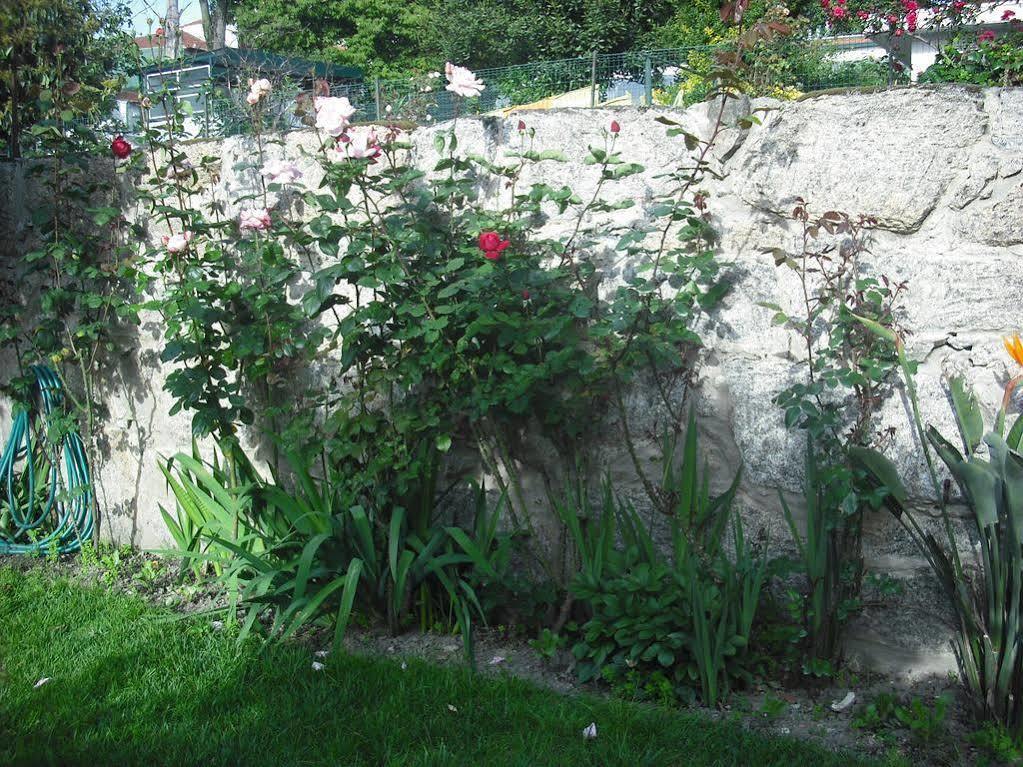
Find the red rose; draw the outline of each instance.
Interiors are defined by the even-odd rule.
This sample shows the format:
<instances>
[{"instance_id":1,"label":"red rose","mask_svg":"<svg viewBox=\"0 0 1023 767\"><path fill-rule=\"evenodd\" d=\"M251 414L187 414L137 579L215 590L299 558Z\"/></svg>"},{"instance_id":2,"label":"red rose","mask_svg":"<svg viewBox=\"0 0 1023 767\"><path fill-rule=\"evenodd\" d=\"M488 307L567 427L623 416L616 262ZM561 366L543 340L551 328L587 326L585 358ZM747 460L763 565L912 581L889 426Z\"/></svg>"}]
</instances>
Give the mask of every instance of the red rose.
<instances>
[{"instance_id":1,"label":"red rose","mask_svg":"<svg viewBox=\"0 0 1023 767\"><path fill-rule=\"evenodd\" d=\"M520 119L518 122L518 130L521 132L526 130L526 125L524 121Z\"/></svg>"},{"instance_id":2,"label":"red rose","mask_svg":"<svg viewBox=\"0 0 1023 767\"><path fill-rule=\"evenodd\" d=\"M490 231L480 233L478 240L478 246L484 253L485 258L495 261L499 259L501 254L510 244L509 239L502 239L496 232Z\"/></svg>"},{"instance_id":3,"label":"red rose","mask_svg":"<svg viewBox=\"0 0 1023 767\"><path fill-rule=\"evenodd\" d=\"M119 159L125 159L129 157L132 151L132 147L130 143L124 139L120 134L112 140L110 147L112 154Z\"/></svg>"},{"instance_id":4,"label":"red rose","mask_svg":"<svg viewBox=\"0 0 1023 767\"><path fill-rule=\"evenodd\" d=\"M1012 20L1015 16L1015 12L1012 10L1005 10L1002 15L1001 18L1002 21L1007 21Z\"/></svg>"},{"instance_id":5,"label":"red rose","mask_svg":"<svg viewBox=\"0 0 1023 767\"><path fill-rule=\"evenodd\" d=\"M610 133L617 135L620 131L620 125L616 120L612 120L610 126Z\"/></svg>"},{"instance_id":6,"label":"red rose","mask_svg":"<svg viewBox=\"0 0 1023 767\"><path fill-rule=\"evenodd\" d=\"M530 298L530 293L527 289L522 291L522 296L524 300L529 300Z\"/></svg>"}]
</instances>

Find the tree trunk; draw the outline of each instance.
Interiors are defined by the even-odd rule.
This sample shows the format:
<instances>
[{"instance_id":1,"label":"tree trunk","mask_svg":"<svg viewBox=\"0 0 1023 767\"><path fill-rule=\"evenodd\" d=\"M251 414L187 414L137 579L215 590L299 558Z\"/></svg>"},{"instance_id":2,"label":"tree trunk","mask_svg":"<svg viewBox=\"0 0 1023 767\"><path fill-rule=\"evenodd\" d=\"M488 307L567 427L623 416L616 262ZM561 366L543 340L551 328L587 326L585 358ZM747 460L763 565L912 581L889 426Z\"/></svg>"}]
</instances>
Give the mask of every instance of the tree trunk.
<instances>
[{"instance_id":1,"label":"tree trunk","mask_svg":"<svg viewBox=\"0 0 1023 767\"><path fill-rule=\"evenodd\" d=\"M165 34L170 58L177 58L181 52L180 47L180 13L178 4L178 0L168 0L166 17L165 22Z\"/></svg>"},{"instance_id":2,"label":"tree trunk","mask_svg":"<svg viewBox=\"0 0 1023 767\"><path fill-rule=\"evenodd\" d=\"M218 50L226 47L226 30L227 18L230 4L229 0L216 0L211 13L210 0L199 0L203 26L204 34L208 50Z\"/></svg>"},{"instance_id":3,"label":"tree trunk","mask_svg":"<svg viewBox=\"0 0 1023 767\"><path fill-rule=\"evenodd\" d=\"M209 5L209 0L199 0L204 38L206 42L208 50L214 50L213 37L214 39L213 28Z\"/></svg>"},{"instance_id":4,"label":"tree trunk","mask_svg":"<svg viewBox=\"0 0 1023 767\"><path fill-rule=\"evenodd\" d=\"M229 7L229 0L218 0L214 17L213 34L211 49L218 50L226 47L226 32L227 18Z\"/></svg>"}]
</instances>

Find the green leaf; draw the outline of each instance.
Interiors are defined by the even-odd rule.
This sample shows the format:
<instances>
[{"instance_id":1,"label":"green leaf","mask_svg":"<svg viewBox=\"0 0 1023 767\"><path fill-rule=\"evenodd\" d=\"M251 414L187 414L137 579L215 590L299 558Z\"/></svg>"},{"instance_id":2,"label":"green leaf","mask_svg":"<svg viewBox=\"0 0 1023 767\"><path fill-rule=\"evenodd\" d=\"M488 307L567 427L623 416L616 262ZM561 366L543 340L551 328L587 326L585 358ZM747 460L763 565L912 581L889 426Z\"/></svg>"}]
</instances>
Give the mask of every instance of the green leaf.
<instances>
[{"instance_id":1,"label":"green leaf","mask_svg":"<svg viewBox=\"0 0 1023 767\"><path fill-rule=\"evenodd\" d=\"M983 440L985 430L982 412L974 394L967 388L962 378L957 376L951 378L949 382L950 392L953 406L967 453L973 453Z\"/></svg>"}]
</instances>

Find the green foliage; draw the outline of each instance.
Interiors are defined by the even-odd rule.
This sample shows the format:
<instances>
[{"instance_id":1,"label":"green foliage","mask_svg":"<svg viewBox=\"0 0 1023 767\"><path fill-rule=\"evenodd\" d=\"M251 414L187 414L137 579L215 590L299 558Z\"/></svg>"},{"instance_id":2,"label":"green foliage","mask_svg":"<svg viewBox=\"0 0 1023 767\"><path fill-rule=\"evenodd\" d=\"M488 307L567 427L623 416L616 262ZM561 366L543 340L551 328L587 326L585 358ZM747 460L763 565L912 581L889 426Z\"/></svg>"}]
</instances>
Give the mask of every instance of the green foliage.
<instances>
[{"instance_id":1,"label":"green foliage","mask_svg":"<svg viewBox=\"0 0 1023 767\"><path fill-rule=\"evenodd\" d=\"M304 55L318 59L362 68L368 75L395 76L441 63L426 41L435 21L428 1L385 0L238 0L235 12L241 40L246 46L288 55Z\"/></svg>"},{"instance_id":2,"label":"green foliage","mask_svg":"<svg viewBox=\"0 0 1023 767\"><path fill-rule=\"evenodd\" d=\"M538 637L529 641L529 645L546 661L551 661L556 657L559 651L565 647L566 643L566 638L555 633L548 628L543 628Z\"/></svg>"},{"instance_id":3,"label":"green foliage","mask_svg":"<svg viewBox=\"0 0 1023 767\"><path fill-rule=\"evenodd\" d=\"M962 452L932 427L925 429L919 414L911 367L905 364L904 371L918 432L926 438L920 442L931 474L935 496L941 506L945 532L944 541L923 530L905 506L907 493L894 466L880 455L865 450L857 457L886 497L884 502L896 515L928 561L959 620L959 632L953 644L963 682L980 717L999 723L1016 739L1023 733L1023 710L1018 703L1023 675L1019 619L1020 605L1019 583L1023 577L1023 553L1020 549L1018 532L1023 526L1023 416L1006 432L1005 407L1018 380L1012 381L993 428L986 432L978 402L961 380L953 379L950 383L952 405L960 431ZM954 478L971 513L979 543L979 566L975 572L964 569L943 493L934 470L932 452L937 454Z\"/></svg>"},{"instance_id":4,"label":"green foliage","mask_svg":"<svg viewBox=\"0 0 1023 767\"><path fill-rule=\"evenodd\" d=\"M949 82L968 83L981 86L997 86L1006 87L1023 85L1023 31L1017 26L989 41L978 41L975 36L959 35L940 52L935 62L921 76L921 81L934 83Z\"/></svg>"},{"instance_id":5,"label":"green foliage","mask_svg":"<svg viewBox=\"0 0 1023 767\"><path fill-rule=\"evenodd\" d=\"M572 0L438 0L432 21L434 46L440 57L475 67L494 67L546 59L558 59L586 55L593 51L609 53L630 50L637 47L650 31L669 18L676 3L669 0L642 1L638 0L591 0L583 4Z\"/></svg>"},{"instance_id":6,"label":"green foliage","mask_svg":"<svg viewBox=\"0 0 1023 767\"><path fill-rule=\"evenodd\" d=\"M45 480L64 436L76 431L81 435L89 464L96 467L96 425L104 410L96 395L98 381L126 347L125 338L138 323L136 296L146 283L133 258L136 252L118 203L120 167L111 158L109 140L89 126L107 115L121 82L114 74L123 67L120 8L81 0L29 0L0 8L0 150L13 159L25 154L36 159L12 166L12 180L21 174L26 184L36 189L26 236L0 278L0 347L17 363L16 372L4 384L4 392L23 408L35 407L36 376L29 371L38 364L58 373L62 404L45 421L46 440L36 439L37 452L28 459ZM0 510L0 525L6 524L4 511ZM25 485L15 491L24 499Z\"/></svg>"},{"instance_id":7,"label":"green foliage","mask_svg":"<svg viewBox=\"0 0 1023 767\"><path fill-rule=\"evenodd\" d=\"M350 157L345 144L324 136L311 157L324 171L315 190L263 183L234 206L255 206L259 226L248 232L217 204L201 210L182 201L199 190L199 176L218 171L215 157L190 167L175 134L185 115L172 109L169 127L148 132L148 202L173 237L147 251L166 287L149 306L163 314L167 328L163 360L176 366L166 384L179 410L192 412L194 433L217 436L224 458L205 465L197 456L177 455L164 470L179 507L164 515L185 561L198 571L203 560L246 611L239 637L245 638L266 610L274 636L289 636L310 623L334 623L338 641L353 612L385 620L394 632L411 625L459 630L471 655L472 625L516 600L531 624L569 582L557 556L537 537L516 464L526 425L549 440L568 467L609 404L616 406L626 446L651 502L672 528L672 557L663 559L632 511L622 519L652 565L663 561L689 628L680 678L714 704L746 670L749 638L765 575L765 557L747 543L729 508L735 487L716 499L697 475L695 424L691 420L679 471L673 449L684 411L667 393L685 387L687 352L700 342L693 326L724 295L706 197L699 189L738 78L724 70L718 77L722 107L707 139L661 118L693 154L692 164L665 173L663 191L649 202L647 223L609 229L603 216L634 204L608 195L614 184L644 170L622 156L616 128L587 150L599 182L588 201L568 188L521 180L534 164L565 162L560 150L536 151L531 131L520 131L520 145L499 159L460 154L454 129L435 134L436 163L429 173L410 165L410 148L397 126L348 128L347 138L373 140L373 157ZM623 390L640 373L653 377L668 415L660 483L647 477L630 434ZM446 494L470 473L447 455L474 455L498 485L496 508L478 490L473 518L466 522L438 513ZM239 448L238 428L258 420L258 425L276 435L269 480L255 472ZM615 543L613 533L589 542L578 518L565 517L585 572L597 576ZM603 291L593 252L609 243L627 269L621 283ZM252 107L253 154L238 172L260 171L267 157L260 98ZM571 231L557 241L538 235L537 226L552 209L567 215ZM303 387L304 372L327 359L332 375L328 386ZM512 573L513 553L536 565L532 584ZM301 217L270 201L277 192L303 207ZM480 189L501 189L498 205L482 207ZM729 530L738 562L725 552ZM512 548L516 535L528 545L519 553Z\"/></svg>"},{"instance_id":8,"label":"green foliage","mask_svg":"<svg viewBox=\"0 0 1023 767\"><path fill-rule=\"evenodd\" d=\"M881 693L860 712L853 720L853 726L857 728L878 731L893 728L902 728L908 730L912 738L922 746L933 745L947 735L947 714L951 699L950 695L942 694L935 697L932 705L928 705L921 697L912 697L904 706L896 695L889 693Z\"/></svg>"},{"instance_id":9,"label":"green foliage","mask_svg":"<svg viewBox=\"0 0 1023 767\"><path fill-rule=\"evenodd\" d=\"M491 588L510 572L511 537L499 531L501 500L491 511L481 490L478 494L476 513L468 529L443 525L432 506L422 509L395 508L387 518L352 503L352 492L344 478L329 472L319 479L297 454L287 453L295 482L293 491L285 488L279 479L264 481L237 447L228 447L224 455L231 468L225 471L217 459L207 465L181 453L161 467L177 502L177 520L163 512L177 542L188 540L187 547L171 552L187 561L210 562L229 599L228 618L233 618L237 602L245 611L238 640L243 642L265 609L274 620L269 633L287 638L307 624L333 619L337 648L354 609L385 620L397 632L416 616L421 630L451 623L459 629L471 658L472 624L485 616L476 591ZM434 475L419 478L424 485L435 485Z\"/></svg>"},{"instance_id":10,"label":"green foliage","mask_svg":"<svg viewBox=\"0 0 1023 767\"><path fill-rule=\"evenodd\" d=\"M894 338L895 309L906 286L864 274L859 260L874 222L835 211L812 215L806 202L798 199L793 216L802 226L802 252L793 255L779 249L771 251L777 265L794 271L802 287L803 302L797 314L773 304L763 305L774 312L773 323L790 327L800 338L805 354L806 379L783 390L775 400L784 409L786 426L805 431L806 449L804 491L808 509L806 534L802 536L783 498L786 515L808 583L809 597L801 606L807 649L806 670L816 675L829 670L839 651L842 627L850 612L857 609L864 570L861 548L864 510L877 507L883 496L867 480L867 474L849 454L884 441L887 435L874 433L874 415L892 384L893 373L899 365ZM874 333L865 323L884 331Z\"/></svg>"},{"instance_id":11,"label":"green foliage","mask_svg":"<svg viewBox=\"0 0 1023 767\"><path fill-rule=\"evenodd\" d=\"M898 697L892 693L880 693L870 702L865 705L852 721L853 726L860 729L877 730L889 725L896 718L895 713L898 706Z\"/></svg>"},{"instance_id":12,"label":"green foliage","mask_svg":"<svg viewBox=\"0 0 1023 767\"><path fill-rule=\"evenodd\" d=\"M159 244L147 249L151 278L163 288L142 307L162 313L165 341L160 360L173 366L164 386L176 401L170 412L191 411L194 436L214 435L232 440L239 424L253 424L257 408L263 416L263 424L278 432L284 426L278 421L282 412L292 413L303 392L293 378L321 349L327 330L315 323L289 296L300 270L291 228L282 226L278 236L245 236L216 204L207 211L182 204L187 197L201 191L200 174L216 173L221 158L206 156L194 168L181 147L179 135L188 108L166 91L151 96L162 104L170 118L167 126L145 132L149 151L133 156L133 169L142 175L137 195L149 207L155 220L174 236L186 233L205 244L174 253ZM261 131L255 130L260 151L237 172L259 172L265 159ZM267 186L262 182L258 196L235 201L246 209L266 204Z\"/></svg>"},{"instance_id":13,"label":"green foliage","mask_svg":"<svg viewBox=\"0 0 1023 767\"><path fill-rule=\"evenodd\" d=\"M981 729L969 735L968 739L970 743L982 751L983 755L979 764L985 767L992 764L1016 766L1023 763L1023 750L1020 743L995 722L986 722Z\"/></svg>"},{"instance_id":14,"label":"green foliage","mask_svg":"<svg viewBox=\"0 0 1023 767\"><path fill-rule=\"evenodd\" d=\"M777 719L786 713L788 709L788 704L780 698L769 694L766 695L759 711L762 716L770 720Z\"/></svg>"},{"instance_id":15,"label":"green foliage","mask_svg":"<svg viewBox=\"0 0 1023 767\"><path fill-rule=\"evenodd\" d=\"M579 555L580 571L570 587L574 597L585 604L589 618L579 629L579 639L572 647L581 681L599 677L614 683L628 682L634 670L638 675L664 674L676 696L687 700L697 692L705 704L713 706L726 697L733 685L749 681L754 660L749 650L753 624L766 578L767 557L746 542L740 520L730 509L739 477L722 496L710 496L707 475L698 476L695 417L691 414L680 468L675 472L669 450L662 493L671 499L672 510L667 520L671 533L671 556L662 554L648 528L631 506L614 501L610 486L605 487L602 508L584 510L573 504L561 508ZM725 546L729 526L733 532L731 552Z\"/></svg>"},{"instance_id":16,"label":"green foliage","mask_svg":"<svg viewBox=\"0 0 1023 767\"><path fill-rule=\"evenodd\" d=\"M75 122L81 118L104 119L112 108L118 76L128 71L130 38L123 26L128 9L119 3L100 0L20 0L0 6L0 154L18 158L24 149L45 151L53 147L39 147L45 138L32 128ZM72 133L67 139L74 140L80 138ZM82 136L81 141L88 145L88 136Z\"/></svg>"}]
</instances>

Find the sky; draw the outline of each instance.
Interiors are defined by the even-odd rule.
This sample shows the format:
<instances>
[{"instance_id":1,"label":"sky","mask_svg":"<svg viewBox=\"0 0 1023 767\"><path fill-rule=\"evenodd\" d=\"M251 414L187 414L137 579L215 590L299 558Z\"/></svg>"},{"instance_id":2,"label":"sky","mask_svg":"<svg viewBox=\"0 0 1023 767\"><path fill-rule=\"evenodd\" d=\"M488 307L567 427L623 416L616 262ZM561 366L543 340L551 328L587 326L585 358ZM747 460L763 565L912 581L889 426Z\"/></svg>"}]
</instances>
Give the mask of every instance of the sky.
<instances>
[{"instance_id":1,"label":"sky","mask_svg":"<svg viewBox=\"0 0 1023 767\"><path fill-rule=\"evenodd\" d=\"M137 34L145 34L150 31L147 20L153 19L153 30L160 24L158 20L166 14L166 0L128 0L128 4L132 17L132 25ZM187 23L200 19L200 13L198 0L178 0L180 14L182 23Z\"/></svg>"}]
</instances>

